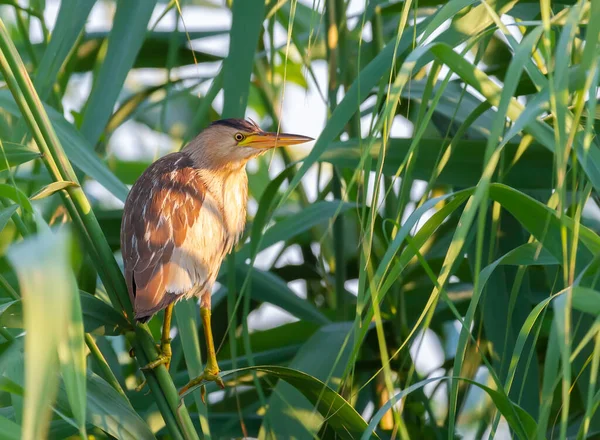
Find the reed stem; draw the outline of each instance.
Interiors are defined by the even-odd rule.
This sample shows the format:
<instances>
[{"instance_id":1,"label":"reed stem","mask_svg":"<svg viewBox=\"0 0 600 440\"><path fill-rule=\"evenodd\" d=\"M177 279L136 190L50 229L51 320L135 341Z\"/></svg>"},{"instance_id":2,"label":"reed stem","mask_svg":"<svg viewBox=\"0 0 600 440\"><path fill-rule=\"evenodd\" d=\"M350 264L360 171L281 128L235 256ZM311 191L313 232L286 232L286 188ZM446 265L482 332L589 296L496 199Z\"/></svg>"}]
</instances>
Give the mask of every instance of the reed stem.
<instances>
[{"instance_id":1,"label":"reed stem","mask_svg":"<svg viewBox=\"0 0 600 440\"><path fill-rule=\"evenodd\" d=\"M44 163L54 181L68 181L79 182L56 134L18 53L2 20L0 20L0 70L24 118L43 157ZM80 186L69 188L61 192L63 202L97 268L112 303L115 308L126 315L135 329L136 343L140 348L135 352L145 361L137 360L141 366L158 355L153 339L146 325L139 325L134 322L132 308L123 276L83 190ZM163 365L147 374L156 380L148 380L169 431L176 437L184 438L182 432L195 433L191 419L186 409L180 410L178 419L179 396L170 376Z\"/></svg>"}]
</instances>

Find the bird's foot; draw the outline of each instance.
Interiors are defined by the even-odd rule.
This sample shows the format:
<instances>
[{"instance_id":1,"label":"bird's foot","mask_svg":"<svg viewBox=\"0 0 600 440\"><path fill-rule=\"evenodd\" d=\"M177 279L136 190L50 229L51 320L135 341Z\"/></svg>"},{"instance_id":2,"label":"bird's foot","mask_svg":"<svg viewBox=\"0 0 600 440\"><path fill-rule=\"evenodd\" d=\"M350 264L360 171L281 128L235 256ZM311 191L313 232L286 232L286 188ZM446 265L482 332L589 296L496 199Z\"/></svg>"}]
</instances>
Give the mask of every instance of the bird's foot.
<instances>
[{"instance_id":1,"label":"bird's foot","mask_svg":"<svg viewBox=\"0 0 600 440\"><path fill-rule=\"evenodd\" d=\"M210 369L206 367L203 374L191 380L178 392L181 397L185 392L199 384L201 384L201 398L203 403L205 403L206 388L204 382L215 382L221 389L225 389L225 385L219 374L219 369Z\"/></svg>"},{"instance_id":2,"label":"bird's foot","mask_svg":"<svg viewBox=\"0 0 600 440\"><path fill-rule=\"evenodd\" d=\"M168 372L172 356L170 341L170 339L161 342L157 347L159 353L158 357L144 366L143 365L140 369L145 371L154 369L161 365L165 365ZM135 390L138 392L142 390L147 383L145 379Z\"/></svg>"},{"instance_id":3,"label":"bird's foot","mask_svg":"<svg viewBox=\"0 0 600 440\"><path fill-rule=\"evenodd\" d=\"M152 361L140 368L143 370L150 370L156 368L161 365L165 365L168 371L169 370L171 359L171 354L166 354L161 352L157 358L153 361Z\"/></svg>"},{"instance_id":4,"label":"bird's foot","mask_svg":"<svg viewBox=\"0 0 600 440\"><path fill-rule=\"evenodd\" d=\"M144 389L147 384L147 380L145 378L140 385L139 385L135 388L135 392L140 392Z\"/></svg>"}]
</instances>

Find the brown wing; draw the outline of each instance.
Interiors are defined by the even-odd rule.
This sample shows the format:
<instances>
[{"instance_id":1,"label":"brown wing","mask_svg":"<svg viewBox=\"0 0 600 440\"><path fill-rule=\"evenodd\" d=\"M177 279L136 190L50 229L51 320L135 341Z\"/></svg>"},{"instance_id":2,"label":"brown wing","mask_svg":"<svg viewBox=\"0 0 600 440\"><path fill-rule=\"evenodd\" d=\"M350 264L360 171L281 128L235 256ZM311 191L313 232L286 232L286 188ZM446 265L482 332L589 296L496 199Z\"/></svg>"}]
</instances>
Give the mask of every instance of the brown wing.
<instances>
[{"instance_id":1,"label":"brown wing","mask_svg":"<svg viewBox=\"0 0 600 440\"><path fill-rule=\"evenodd\" d=\"M187 292L168 292L166 288L176 269L171 259L174 249L182 245L188 231L198 216L204 200L205 188L192 164L191 159L184 153L172 153L154 162L135 183L126 199L121 229L121 250L123 255L126 280L136 319L144 321Z\"/></svg>"}]
</instances>

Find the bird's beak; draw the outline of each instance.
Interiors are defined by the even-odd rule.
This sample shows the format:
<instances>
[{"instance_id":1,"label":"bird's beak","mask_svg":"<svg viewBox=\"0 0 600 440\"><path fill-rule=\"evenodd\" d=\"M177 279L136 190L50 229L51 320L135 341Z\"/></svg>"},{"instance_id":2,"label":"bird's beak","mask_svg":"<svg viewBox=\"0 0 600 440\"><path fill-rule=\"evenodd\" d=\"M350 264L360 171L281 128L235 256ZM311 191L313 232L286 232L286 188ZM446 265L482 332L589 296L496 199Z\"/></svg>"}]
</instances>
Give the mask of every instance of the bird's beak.
<instances>
[{"instance_id":1,"label":"bird's beak","mask_svg":"<svg viewBox=\"0 0 600 440\"><path fill-rule=\"evenodd\" d=\"M313 138L305 136L285 133L265 132L248 135L245 139L238 143L238 145L251 147L261 149L265 149L300 144L314 140Z\"/></svg>"}]
</instances>

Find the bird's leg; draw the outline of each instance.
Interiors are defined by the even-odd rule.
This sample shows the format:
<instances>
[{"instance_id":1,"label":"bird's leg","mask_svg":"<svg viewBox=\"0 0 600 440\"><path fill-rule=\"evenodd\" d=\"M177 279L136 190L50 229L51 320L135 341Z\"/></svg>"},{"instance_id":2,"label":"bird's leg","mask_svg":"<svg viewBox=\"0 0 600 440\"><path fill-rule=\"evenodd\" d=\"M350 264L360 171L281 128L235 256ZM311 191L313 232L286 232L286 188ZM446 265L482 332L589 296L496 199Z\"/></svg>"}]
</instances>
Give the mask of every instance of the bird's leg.
<instances>
[{"instance_id":1,"label":"bird's leg","mask_svg":"<svg viewBox=\"0 0 600 440\"><path fill-rule=\"evenodd\" d=\"M174 304L172 302L165 310L160 346L158 346L159 356L153 361L140 368L143 370L148 370L156 368L163 363L168 371L169 369L172 356L170 332L172 313ZM140 385L136 387L136 391L141 391L147 383L145 379Z\"/></svg>"},{"instance_id":2,"label":"bird's leg","mask_svg":"<svg viewBox=\"0 0 600 440\"><path fill-rule=\"evenodd\" d=\"M218 375L219 369L216 357L212 332L211 321L211 310L207 308L202 308L200 310L204 328L205 336L207 347L207 361L205 371L206 372L213 375Z\"/></svg>"},{"instance_id":3,"label":"bird's leg","mask_svg":"<svg viewBox=\"0 0 600 440\"><path fill-rule=\"evenodd\" d=\"M203 324L207 349L207 362L203 374L193 379L180 390L179 393L181 395L191 388L205 381L215 381L219 387L223 389L225 386L222 379L218 375L220 371L217 362L211 326L211 312L210 307L206 307L203 305L200 309L201 316ZM201 392L202 401L205 402L205 395L206 391L204 385L202 385Z\"/></svg>"},{"instance_id":4,"label":"bird's leg","mask_svg":"<svg viewBox=\"0 0 600 440\"><path fill-rule=\"evenodd\" d=\"M153 361L141 368L144 370L153 369L163 364L169 369L172 355L170 332L172 315L174 304L170 303L165 310L160 346L159 347L159 356Z\"/></svg>"}]
</instances>

